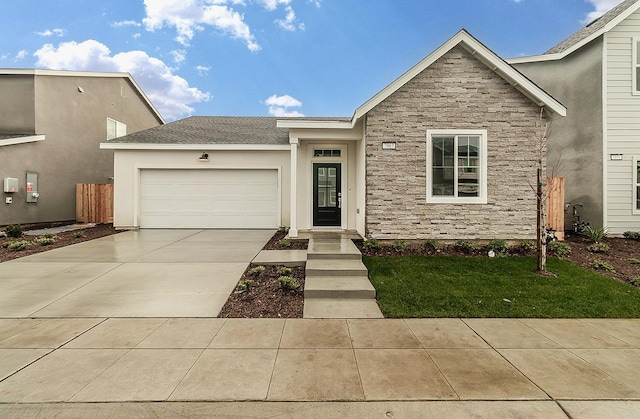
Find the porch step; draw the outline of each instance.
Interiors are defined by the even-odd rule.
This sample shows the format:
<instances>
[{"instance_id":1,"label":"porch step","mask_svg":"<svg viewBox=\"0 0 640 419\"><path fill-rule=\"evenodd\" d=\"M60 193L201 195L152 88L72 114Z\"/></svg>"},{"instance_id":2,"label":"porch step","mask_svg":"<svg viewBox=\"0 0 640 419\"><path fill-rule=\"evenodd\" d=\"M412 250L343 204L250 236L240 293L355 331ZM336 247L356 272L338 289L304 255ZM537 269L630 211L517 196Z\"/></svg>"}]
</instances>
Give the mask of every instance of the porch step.
<instances>
[{"instance_id":1,"label":"porch step","mask_svg":"<svg viewBox=\"0 0 640 419\"><path fill-rule=\"evenodd\" d=\"M313 259L307 260L306 269L306 276L367 276L368 272L367 269L361 260L349 259L332 259Z\"/></svg>"},{"instance_id":2,"label":"porch step","mask_svg":"<svg viewBox=\"0 0 640 419\"><path fill-rule=\"evenodd\" d=\"M372 299L337 299L315 298L305 299L303 318L336 318L340 319L347 318L384 318L377 304L376 300Z\"/></svg>"},{"instance_id":3,"label":"porch step","mask_svg":"<svg viewBox=\"0 0 640 419\"><path fill-rule=\"evenodd\" d=\"M307 276L305 282L304 299L311 298L336 299L375 299L376 291L366 276Z\"/></svg>"},{"instance_id":4,"label":"porch step","mask_svg":"<svg viewBox=\"0 0 640 419\"><path fill-rule=\"evenodd\" d=\"M347 239L314 239L309 241L309 247L307 253L307 260L318 259L332 259L336 260L343 259L361 260L361 253L351 240Z\"/></svg>"}]
</instances>

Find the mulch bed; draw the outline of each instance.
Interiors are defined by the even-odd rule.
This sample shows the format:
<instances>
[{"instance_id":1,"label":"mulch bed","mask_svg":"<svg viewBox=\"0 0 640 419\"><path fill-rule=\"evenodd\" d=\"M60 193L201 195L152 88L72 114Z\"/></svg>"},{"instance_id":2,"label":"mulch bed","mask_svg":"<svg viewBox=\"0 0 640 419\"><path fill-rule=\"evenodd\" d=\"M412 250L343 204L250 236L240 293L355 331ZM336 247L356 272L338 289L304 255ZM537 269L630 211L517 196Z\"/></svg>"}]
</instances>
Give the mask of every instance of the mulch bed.
<instances>
[{"instance_id":1,"label":"mulch bed","mask_svg":"<svg viewBox=\"0 0 640 419\"><path fill-rule=\"evenodd\" d=\"M636 263L632 263L631 259L634 258L640 260L640 241L621 238L604 238L604 243L608 244L610 248L608 252L604 253L592 253L587 249L592 243L580 236L568 236L565 241L571 248L571 253L566 259L575 264L602 274L607 276L636 286L640 285L640 264ZM609 264L616 270L612 272L601 269L597 269L593 266L595 260Z\"/></svg>"},{"instance_id":2,"label":"mulch bed","mask_svg":"<svg viewBox=\"0 0 640 419\"><path fill-rule=\"evenodd\" d=\"M263 248L263 250L306 250L308 247L308 240L302 239L286 239L288 231L283 230L279 230L272 237L269 241Z\"/></svg>"},{"instance_id":3,"label":"mulch bed","mask_svg":"<svg viewBox=\"0 0 640 419\"><path fill-rule=\"evenodd\" d=\"M56 242L43 246L37 243L37 240L44 236L34 235L36 236L24 235L19 238L9 238L11 237L0 238L0 262L3 262L53 249L70 245L118 233L121 231L115 229L112 224L100 224L93 227L73 231L57 233L54 238ZM9 242L24 241L31 242L25 249L17 251L4 248L3 244ZM84 235L81 237L73 237L80 232Z\"/></svg>"},{"instance_id":4,"label":"mulch bed","mask_svg":"<svg viewBox=\"0 0 640 419\"><path fill-rule=\"evenodd\" d=\"M249 270L258 265L251 264L244 273L240 281L252 279L253 283L248 291L241 293L233 292L223 307L218 317L225 318L302 318L304 305L304 289L305 267L292 267L291 276L297 280L300 286L294 290L282 290L277 281L279 275L278 271L282 266L265 266L265 271L258 276L252 275Z\"/></svg>"},{"instance_id":5,"label":"mulch bed","mask_svg":"<svg viewBox=\"0 0 640 419\"><path fill-rule=\"evenodd\" d=\"M266 270L260 276L253 276L249 271L257 264L251 264L244 273L239 282L249 279L254 282L248 291L241 293L232 293L222 309L218 317L237 318L302 318L304 305L304 291L305 267L292 267L292 275L300 285L296 290L283 290L277 282L279 275L278 270L283 266L265 266ZM272 237L262 250L307 250L309 240L287 239L287 231L279 230Z\"/></svg>"}]
</instances>

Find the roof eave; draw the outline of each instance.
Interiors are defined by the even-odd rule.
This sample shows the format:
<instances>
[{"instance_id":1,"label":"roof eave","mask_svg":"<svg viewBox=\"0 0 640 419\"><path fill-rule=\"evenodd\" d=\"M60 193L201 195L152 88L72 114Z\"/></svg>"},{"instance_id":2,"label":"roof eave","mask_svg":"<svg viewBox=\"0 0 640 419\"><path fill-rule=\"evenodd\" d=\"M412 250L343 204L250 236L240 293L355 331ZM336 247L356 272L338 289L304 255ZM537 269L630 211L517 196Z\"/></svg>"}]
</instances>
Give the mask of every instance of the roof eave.
<instances>
[{"instance_id":1,"label":"roof eave","mask_svg":"<svg viewBox=\"0 0 640 419\"><path fill-rule=\"evenodd\" d=\"M174 143L170 144L160 143L116 143L104 142L100 144L100 149L115 150L159 150L188 151L192 150L207 151L215 150L224 151L244 150L273 151L279 151L290 150L290 144L215 144L211 143L191 144L178 144Z\"/></svg>"},{"instance_id":2,"label":"roof eave","mask_svg":"<svg viewBox=\"0 0 640 419\"><path fill-rule=\"evenodd\" d=\"M559 53L546 54L524 57L519 57L507 60L511 64L559 60L569 55L608 32L630 16L633 13L640 9L640 1L639 1L629 7L597 31L581 40L575 44ZM579 32L575 32L572 36Z\"/></svg>"}]
</instances>

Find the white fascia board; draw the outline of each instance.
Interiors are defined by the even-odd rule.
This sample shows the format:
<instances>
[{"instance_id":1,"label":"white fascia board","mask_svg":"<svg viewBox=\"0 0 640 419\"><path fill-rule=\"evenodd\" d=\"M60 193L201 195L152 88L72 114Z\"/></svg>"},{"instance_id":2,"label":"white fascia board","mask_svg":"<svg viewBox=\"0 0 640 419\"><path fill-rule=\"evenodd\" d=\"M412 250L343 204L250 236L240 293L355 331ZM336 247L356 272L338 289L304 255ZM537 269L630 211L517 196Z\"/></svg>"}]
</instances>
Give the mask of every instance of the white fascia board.
<instances>
[{"instance_id":1,"label":"white fascia board","mask_svg":"<svg viewBox=\"0 0 640 419\"><path fill-rule=\"evenodd\" d=\"M557 54L547 54L532 56L527 56L512 58L505 61L511 65L516 64L527 63L540 62L560 60L560 59L564 58L564 54L555 53Z\"/></svg>"},{"instance_id":2,"label":"white fascia board","mask_svg":"<svg viewBox=\"0 0 640 419\"><path fill-rule=\"evenodd\" d=\"M482 61L486 65L535 102L538 106L542 106L561 116L566 116L566 108L544 91L508 64L489 49L464 30L461 30L432 53L410 69L357 109L353 117L353 124L372 109L397 90L427 68L457 45L461 45L468 51Z\"/></svg>"},{"instance_id":3,"label":"white fascia board","mask_svg":"<svg viewBox=\"0 0 640 419\"><path fill-rule=\"evenodd\" d=\"M290 129L289 136L298 140L360 140L362 136L361 130L356 128L352 128L347 131L343 129Z\"/></svg>"},{"instance_id":4,"label":"white fascia board","mask_svg":"<svg viewBox=\"0 0 640 419\"><path fill-rule=\"evenodd\" d=\"M21 137L9 138L0 140L0 146L6 146L20 144L42 141L46 140L45 139L45 135L32 135L34 136Z\"/></svg>"},{"instance_id":5,"label":"white fascia board","mask_svg":"<svg viewBox=\"0 0 640 419\"><path fill-rule=\"evenodd\" d=\"M290 151L290 144L282 145L250 144L151 144L129 143L114 143L104 142L100 144L100 149L125 150L170 150L174 151L187 150L212 151L216 150L225 151Z\"/></svg>"},{"instance_id":6,"label":"white fascia board","mask_svg":"<svg viewBox=\"0 0 640 419\"><path fill-rule=\"evenodd\" d=\"M305 129L351 129L352 125L351 121L334 121L312 120L303 120L305 119L295 120L290 119L286 120L277 120L277 128L287 128L292 129L296 128Z\"/></svg>"}]
</instances>

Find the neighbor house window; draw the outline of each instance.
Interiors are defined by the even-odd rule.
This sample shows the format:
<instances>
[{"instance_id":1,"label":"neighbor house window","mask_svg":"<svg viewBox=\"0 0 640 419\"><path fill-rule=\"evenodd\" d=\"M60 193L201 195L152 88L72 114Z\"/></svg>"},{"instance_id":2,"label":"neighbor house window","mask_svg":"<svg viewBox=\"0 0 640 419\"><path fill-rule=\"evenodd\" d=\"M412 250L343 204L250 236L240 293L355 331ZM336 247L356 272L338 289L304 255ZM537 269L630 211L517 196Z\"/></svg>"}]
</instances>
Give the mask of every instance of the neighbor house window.
<instances>
[{"instance_id":1,"label":"neighbor house window","mask_svg":"<svg viewBox=\"0 0 640 419\"><path fill-rule=\"evenodd\" d=\"M633 213L640 214L640 157L634 157L633 162Z\"/></svg>"},{"instance_id":2,"label":"neighbor house window","mask_svg":"<svg viewBox=\"0 0 640 419\"><path fill-rule=\"evenodd\" d=\"M107 140L109 140L126 135L127 131L126 130L126 124L120 122L110 118L107 118Z\"/></svg>"},{"instance_id":3,"label":"neighbor house window","mask_svg":"<svg viewBox=\"0 0 640 419\"><path fill-rule=\"evenodd\" d=\"M632 77L633 81L633 95L640 95L640 38L633 38L633 67L632 69L633 73Z\"/></svg>"},{"instance_id":4,"label":"neighbor house window","mask_svg":"<svg viewBox=\"0 0 640 419\"><path fill-rule=\"evenodd\" d=\"M427 203L487 203L487 130L427 130Z\"/></svg>"}]
</instances>

